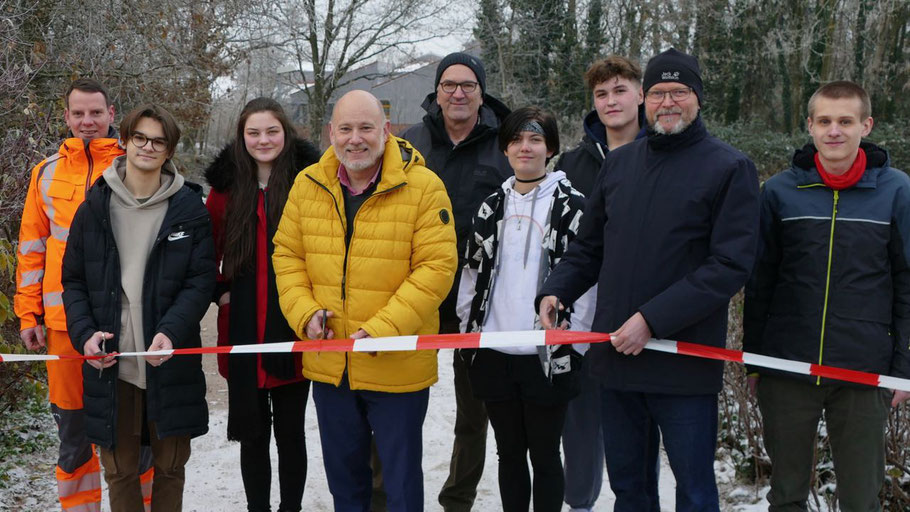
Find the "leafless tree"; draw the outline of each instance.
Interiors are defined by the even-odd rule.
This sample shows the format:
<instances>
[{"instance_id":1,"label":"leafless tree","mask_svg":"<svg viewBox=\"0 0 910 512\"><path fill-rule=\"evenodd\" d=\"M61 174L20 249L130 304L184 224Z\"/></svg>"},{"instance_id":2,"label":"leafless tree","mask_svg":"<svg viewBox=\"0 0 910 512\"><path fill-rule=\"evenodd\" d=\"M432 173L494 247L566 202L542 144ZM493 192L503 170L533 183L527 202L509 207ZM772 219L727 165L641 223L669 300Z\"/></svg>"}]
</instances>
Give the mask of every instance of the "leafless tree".
<instances>
[{"instance_id":1,"label":"leafless tree","mask_svg":"<svg viewBox=\"0 0 910 512\"><path fill-rule=\"evenodd\" d=\"M287 62L295 72L283 74L286 84L303 90L307 99L307 113L309 133L318 142L328 115L327 109L333 94L355 79L372 79L388 73L381 70L364 74L355 71L382 58L394 58L404 60L414 55L420 43L451 33L461 28L454 22L467 16L457 5L430 0L267 0L256 15L261 22L259 33L268 31L270 43L283 52Z\"/></svg>"}]
</instances>

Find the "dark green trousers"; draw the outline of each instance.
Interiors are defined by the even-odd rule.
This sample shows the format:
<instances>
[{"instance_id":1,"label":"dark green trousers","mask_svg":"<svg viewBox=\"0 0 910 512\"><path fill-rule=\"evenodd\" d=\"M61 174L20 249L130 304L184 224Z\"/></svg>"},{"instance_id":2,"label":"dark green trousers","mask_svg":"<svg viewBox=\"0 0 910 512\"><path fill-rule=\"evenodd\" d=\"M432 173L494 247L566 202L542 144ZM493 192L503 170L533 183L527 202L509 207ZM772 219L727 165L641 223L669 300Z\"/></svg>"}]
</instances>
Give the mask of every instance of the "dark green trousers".
<instances>
[{"instance_id":1,"label":"dark green trousers","mask_svg":"<svg viewBox=\"0 0 910 512\"><path fill-rule=\"evenodd\" d=\"M833 384L815 385L817 383L783 377L762 375L758 388L758 399L764 427L764 443L772 463L771 488L767 496L770 511L806 511L816 445L818 424L824 413L834 464L840 509L846 512L874 512L882 510L878 496L884 480L885 450L885 426L888 416L891 393L886 390Z\"/></svg>"}]
</instances>

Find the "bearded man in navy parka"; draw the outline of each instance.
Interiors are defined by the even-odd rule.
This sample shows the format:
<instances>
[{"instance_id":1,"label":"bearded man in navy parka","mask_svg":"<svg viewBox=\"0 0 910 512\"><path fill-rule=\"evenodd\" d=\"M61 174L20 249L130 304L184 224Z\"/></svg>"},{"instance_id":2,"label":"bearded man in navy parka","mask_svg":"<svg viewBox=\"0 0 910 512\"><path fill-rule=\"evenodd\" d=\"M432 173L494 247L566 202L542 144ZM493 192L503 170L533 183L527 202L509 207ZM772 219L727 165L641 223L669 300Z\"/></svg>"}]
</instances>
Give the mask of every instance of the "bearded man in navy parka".
<instances>
[{"instance_id":1,"label":"bearded man in navy parka","mask_svg":"<svg viewBox=\"0 0 910 512\"><path fill-rule=\"evenodd\" d=\"M647 136L609 152L585 209L578 236L550 276L538 296L538 310L544 327L553 327L554 309L570 304L595 283L599 284L593 331L611 332L611 343L593 345L589 356L594 374L600 376L605 450L610 485L617 498L614 511L659 511L657 500L644 492L656 469L647 462L649 425L658 425L677 484L677 511L720 510L713 466L717 432L717 394L722 386L723 364L716 361L642 350L650 337L674 339L714 346L725 346L729 299L745 284L754 261L758 229L758 180L754 164L743 154L708 134L699 113L703 90L697 58L671 49L651 58L644 75L645 108L648 125Z\"/></svg>"}]
</instances>

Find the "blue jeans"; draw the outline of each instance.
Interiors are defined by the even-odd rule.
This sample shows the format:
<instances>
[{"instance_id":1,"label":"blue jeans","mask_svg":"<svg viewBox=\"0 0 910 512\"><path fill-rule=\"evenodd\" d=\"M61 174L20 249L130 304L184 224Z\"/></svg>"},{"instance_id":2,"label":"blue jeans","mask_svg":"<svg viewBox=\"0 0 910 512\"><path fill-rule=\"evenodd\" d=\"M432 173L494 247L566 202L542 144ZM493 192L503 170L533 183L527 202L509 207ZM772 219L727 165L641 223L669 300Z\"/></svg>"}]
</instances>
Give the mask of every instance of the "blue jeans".
<instances>
[{"instance_id":1,"label":"blue jeans","mask_svg":"<svg viewBox=\"0 0 910 512\"><path fill-rule=\"evenodd\" d=\"M387 507L390 512L409 512L422 511L424 506L422 459L422 428L429 400L429 389L405 393L392 393L350 389L346 374L338 387L325 383L313 382L313 399L316 410L327 480L336 512L369 512L372 489L372 473L370 467L370 443L374 438L382 468L384 489L387 495Z\"/></svg>"},{"instance_id":2,"label":"blue jeans","mask_svg":"<svg viewBox=\"0 0 910 512\"><path fill-rule=\"evenodd\" d=\"M616 496L615 512L657 511L655 464L648 459L653 456L655 448L654 426L658 427L677 483L676 508L677 512L719 512L719 500L714 471L718 416L717 395L677 395L618 391L602 388L602 418L606 463L611 488Z\"/></svg>"}]
</instances>

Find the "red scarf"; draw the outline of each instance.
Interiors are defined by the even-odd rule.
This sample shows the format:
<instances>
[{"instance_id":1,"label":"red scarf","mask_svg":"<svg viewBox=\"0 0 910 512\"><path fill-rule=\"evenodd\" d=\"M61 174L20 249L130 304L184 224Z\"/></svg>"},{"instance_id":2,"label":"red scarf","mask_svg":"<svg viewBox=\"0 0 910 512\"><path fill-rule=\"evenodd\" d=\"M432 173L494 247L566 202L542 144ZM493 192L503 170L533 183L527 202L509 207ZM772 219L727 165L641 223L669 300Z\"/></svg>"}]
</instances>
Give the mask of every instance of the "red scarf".
<instances>
[{"instance_id":1,"label":"red scarf","mask_svg":"<svg viewBox=\"0 0 910 512\"><path fill-rule=\"evenodd\" d=\"M854 186L861 178L865 170L867 161L865 151L859 147L857 155L851 167L845 173L838 175L832 174L825 170L820 160L818 151L814 157L817 171L825 184L830 188L836 190L842 190Z\"/></svg>"}]
</instances>

